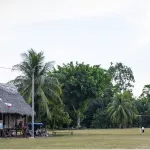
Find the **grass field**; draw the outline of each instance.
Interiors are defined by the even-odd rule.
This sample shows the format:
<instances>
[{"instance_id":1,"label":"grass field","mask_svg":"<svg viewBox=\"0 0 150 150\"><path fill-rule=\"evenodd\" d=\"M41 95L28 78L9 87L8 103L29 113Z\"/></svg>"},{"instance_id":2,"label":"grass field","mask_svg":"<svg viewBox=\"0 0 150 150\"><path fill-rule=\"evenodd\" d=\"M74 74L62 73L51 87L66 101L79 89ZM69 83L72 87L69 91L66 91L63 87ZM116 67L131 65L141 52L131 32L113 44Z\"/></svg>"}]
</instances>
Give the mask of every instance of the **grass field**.
<instances>
[{"instance_id":1,"label":"grass field","mask_svg":"<svg viewBox=\"0 0 150 150\"><path fill-rule=\"evenodd\" d=\"M22 139L24 138L18 139L19 138L5 139L0 139L0 149L28 149L48 149L46 148L53 149L81 149L92 149L97 148L101 149L118 148L133 148L135 149L140 148L145 149L150 148L150 129L145 129L145 133L143 135L141 134L140 133L138 128L134 129L110 129L102 130L104 129L98 130L74 130L74 135L64 134L57 135L53 137L48 138Z\"/></svg>"}]
</instances>

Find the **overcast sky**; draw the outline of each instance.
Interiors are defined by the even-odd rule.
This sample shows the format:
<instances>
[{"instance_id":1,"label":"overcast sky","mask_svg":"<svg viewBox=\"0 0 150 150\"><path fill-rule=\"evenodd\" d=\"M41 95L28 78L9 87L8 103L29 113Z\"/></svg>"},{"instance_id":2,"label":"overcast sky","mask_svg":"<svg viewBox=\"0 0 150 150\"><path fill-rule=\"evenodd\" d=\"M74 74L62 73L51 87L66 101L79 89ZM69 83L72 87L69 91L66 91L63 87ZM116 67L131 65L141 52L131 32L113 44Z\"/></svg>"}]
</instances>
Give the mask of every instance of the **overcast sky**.
<instances>
[{"instance_id":1,"label":"overcast sky","mask_svg":"<svg viewBox=\"0 0 150 150\"><path fill-rule=\"evenodd\" d=\"M0 0L0 67L11 67L21 61L20 54L31 48L35 49L38 52L42 50L46 57L46 61L50 61L55 60L58 65L72 61L76 61L88 63L92 65L97 64L101 64L101 67L108 68L111 62L121 62L132 68L136 81L134 90L134 94L137 96L141 93L143 86L150 83L150 67L149 69L150 61L150 0ZM15 78L18 74L18 72L12 72L9 70L0 69L0 82L4 83Z\"/></svg>"}]
</instances>

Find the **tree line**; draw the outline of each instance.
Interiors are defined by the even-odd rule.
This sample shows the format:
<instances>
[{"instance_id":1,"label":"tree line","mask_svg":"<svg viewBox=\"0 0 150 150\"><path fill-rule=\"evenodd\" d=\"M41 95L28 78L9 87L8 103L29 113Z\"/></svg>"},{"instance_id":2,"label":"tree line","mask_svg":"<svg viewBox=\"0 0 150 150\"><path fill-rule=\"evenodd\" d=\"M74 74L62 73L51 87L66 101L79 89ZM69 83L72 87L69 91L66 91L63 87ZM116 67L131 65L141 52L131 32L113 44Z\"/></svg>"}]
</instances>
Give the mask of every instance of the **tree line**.
<instances>
[{"instance_id":1,"label":"tree line","mask_svg":"<svg viewBox=\"0 0 150 150\"><path fill-rule=\"evenodd\" d=\"M34 70L35 102L36 122L42 122L47 125L52 129L58 129L71 127L76 128L119 128L136 127L143 126L148 127L150 124L150 116L149 118L150 110L150 85L145 85L141 94L138 98L135 98L132 91L134 87L135 79L131 68L127 66L120 62L116 63L110 63L110 67L107 69L103 68L99 65L94 65L92 66L88 64L76 62L76 63L71 62L60 66L54 67L53 62L44 63L45 57L43 52L38 53L32 49L25 53L21 54L22 58L22 62L19 64L13 66L13 70L20 70L22 74L9 82L14 84L27 103L31 105L32 85L32 74Z\"/></svg>"}]
</instances>

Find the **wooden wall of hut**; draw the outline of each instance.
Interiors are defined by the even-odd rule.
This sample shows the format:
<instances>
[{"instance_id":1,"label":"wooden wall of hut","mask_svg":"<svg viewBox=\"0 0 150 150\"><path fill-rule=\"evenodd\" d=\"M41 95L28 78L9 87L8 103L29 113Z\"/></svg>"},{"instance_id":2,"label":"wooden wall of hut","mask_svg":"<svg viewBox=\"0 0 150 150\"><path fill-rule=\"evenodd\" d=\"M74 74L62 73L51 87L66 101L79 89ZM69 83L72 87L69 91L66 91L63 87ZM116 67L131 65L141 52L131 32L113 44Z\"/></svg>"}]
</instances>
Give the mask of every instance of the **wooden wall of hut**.
<instances>
[{"instance_id":1,"label":"wooden wall of hut","mask_svg":"<svg viewBox=\"0 0 150 150\"><path fill-rule=\"evenodd\" d=\"M0 123L2 123L4 128L14 128L18 125L20 121L22 121L22 125L25 125L26 121L26 116L22 117L21 115L15 114L1 114L0 112Z\"/></svg>"}]
</instances>

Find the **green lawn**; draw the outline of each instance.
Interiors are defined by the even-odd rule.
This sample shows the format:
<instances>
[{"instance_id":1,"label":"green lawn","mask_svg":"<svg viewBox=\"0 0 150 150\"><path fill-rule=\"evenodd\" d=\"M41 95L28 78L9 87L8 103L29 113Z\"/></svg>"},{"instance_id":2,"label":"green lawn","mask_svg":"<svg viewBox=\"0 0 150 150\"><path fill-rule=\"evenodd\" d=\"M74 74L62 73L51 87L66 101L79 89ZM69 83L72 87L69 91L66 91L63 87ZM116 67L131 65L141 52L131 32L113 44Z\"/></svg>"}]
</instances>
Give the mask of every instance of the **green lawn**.
<instances>
[{"instance_id":1,"label":"green lawn","mask_svg":"<svg viewBox=\"0 0 150 150\"><path fill-rule=\"evenodd\" d=\"M23 149L34 149L34 148L38 149L42 148L43 149L48 149L46 148L53 149L65 149L69 148L76 149L82 149L87 148L85 149L104 148L133 148L135 149L140 148L145 149L150 148L150 129L145 129L145 133L142 135L140 134L139 129L135 128L137 129L112 129L102 130L104 129L98 130L74 130L74 135L72 136L68 134L65 134L57 135L54 137L46 138L26 139L14 139L16 138L8 139L0 139L0 149L18 149L16 148Z\"/></svg>"}]
</instances>

